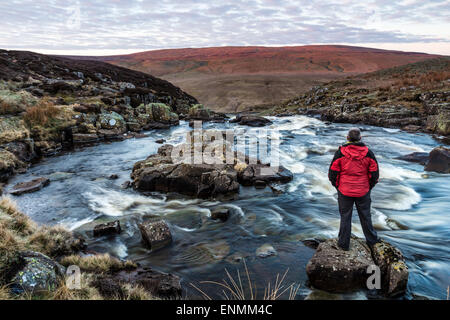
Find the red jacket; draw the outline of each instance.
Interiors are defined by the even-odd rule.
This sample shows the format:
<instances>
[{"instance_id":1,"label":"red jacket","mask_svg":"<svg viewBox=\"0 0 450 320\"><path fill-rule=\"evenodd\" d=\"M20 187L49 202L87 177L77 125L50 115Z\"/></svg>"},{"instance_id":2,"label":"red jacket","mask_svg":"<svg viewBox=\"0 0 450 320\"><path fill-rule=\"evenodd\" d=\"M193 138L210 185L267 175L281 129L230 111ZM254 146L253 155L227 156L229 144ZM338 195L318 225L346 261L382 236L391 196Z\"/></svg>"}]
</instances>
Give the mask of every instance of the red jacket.
<instances>
[{"instance_id":1,"label":"red jacket","mask_svg":"<svg viewBox=\"0 0 450 320\"><path fill-rule=\"evenodd\" d=\"M368 193L375 185L378 181L379 175L379 170L377 161L373 152L361 142L349 143L342 145L335 154L330 166L328 175L331 182L343 195L351 197L361 197Z\"/></svg>"}]
</instances>

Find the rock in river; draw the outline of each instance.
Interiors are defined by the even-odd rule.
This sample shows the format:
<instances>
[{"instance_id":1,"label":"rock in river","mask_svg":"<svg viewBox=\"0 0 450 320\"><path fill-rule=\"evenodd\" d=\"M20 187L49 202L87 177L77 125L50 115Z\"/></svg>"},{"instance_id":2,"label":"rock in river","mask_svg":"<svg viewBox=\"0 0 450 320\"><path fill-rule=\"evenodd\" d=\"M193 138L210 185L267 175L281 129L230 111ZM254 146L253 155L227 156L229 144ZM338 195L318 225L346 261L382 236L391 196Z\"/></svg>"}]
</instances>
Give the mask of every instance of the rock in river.
<instances>
[{"instance_id":1,"label":"rock in river","mask_svg":"<svg viewBox=\"0 0 450 320\"><path fill-rule=\"evenodd\" d=\"M379 267L381 272L381 291L388 296L398 295L404 293L406 289L408 277L408 270L406 266L401 252L385 241L376 244L371 250L364 240L359 238L351 238L350 251L345 251L339 248L336 239L330 239L320 243L314 255L307 264L306 271L311 285L316 288L330 292L349 292L363 289L367 289L367 280L372 273L368 272L368 267L375 265Z\"/></svg>"},{"instance_id":2,"label":"rock in river","mask_svg":"<svg viewBox=\"0 0 450 320\"><path fill-rule=\"evenodd\" d=\"M230 120L231 123L237 123L241 125L245 125L255 127L262 127L273 123L272 121L266 118L259 116L250 115L246 115L242 116L243 115L237 115L235 119Z\"/></svg>"},{"instance_id":3,"label":"rock in river","mask_svg":"<svg viewBox=\"0 0 450 320\"><path fill-rule=\"evenodd\" d=\"M172 241L172 236L169 227L165 221L157 218L155 218L138 225L142 238L143 242L147 247L153 251L164 247L169 245Z\"/></svg>"},{"instance_id":4,"label":"rock in river","mask_svg":"<svg viewBox=\"0 0 450 320\"><path fill-rule=\"evenodd\" d=\"M48 185L51 181L49 179L44 177L40 177L27 182L23 182L16 184L10 192L11 194L16 195L20 195L24 193L29 193L37 191Z\"/></svg>"},{"instance_id":5,"label":"rock in river","mask_svg":"<svg viewBox=\"0 0 450 320\"><path fill-rule=\"evenodd\" d=\"M450 149L445 147L437 147L432 150L429 155L429 160L425 168L426 171L432 171L440 173L450 173Z\"/></svg>"},{"instance_id":6,"label":"rock in river","mask_svg":"<svg viewBox=\"0 0 450 320\"><path fill-rule=\"evenodd\" d=\"M255 161L255 164L238 163L236 154L233 164L217 163L219 164L204 164L206 163L195 164L180 162L175 162L172 155L174 148L172 145L164 145L158 149L158 153L150 156L145 160L137 162L134 166L131 176L134 188L143 191L176 192L183 194L202 198L206 198L222 196L233 194L239 192L239 183L246 185L254 185L256 181L268 183L273 182L278 182L285 183L291 181L293 177L292 173L283 167L272 167L268 164L264 164Z\"/></svg>"},{"instance_id":7,"label":"rock in river","mask_svg":"<svg viewBox=\"0 0 450 320\"><path fill-rule=\"evenodd\" d=\"M277 255L277 253L275 249L272 245L268 244L264 244L256 250L256 255L261 258L270 257L268 256L273 256Z\"/></svg>"},{"instance_id":8,"label":"rock in river","mask_svg":"<svg viewBox=\"0 0 450 320\"><path fill-rule=\"evenodd\" d=\"M93 233L94 236L100 236L114 234L118 234L122 231L121 230L120 220L110 222L96 225L94 228Z\"/></svg>"},{"instance_id":9,"label":"rock in river","mask_svg":"<svg viewBox=\"0 0 450 320\"><path fill-rule=\"evenodd\" d=\"M396 159L402 160L410 162L421 163L419 164L425 165L427 162L429 158L429 154L425 152L415 152L413 153L398 157Z\"/></svg>"},{"instance_id":10,"label":"rock in river","mask_svg":"<svg viewBox=\"0 0 450 320\"><path fill-rule=\"evenodd\" d=\"M315 288L332 292L343 292L357 290L365 287L367 278L367 269L370 265L374 264L372 259L370 250L363 240L357 239L351 239L350 251L344 251L338 247L336 238L321 243L318 247L316 252L306 266L306 271L310 282Z\"/></svg>"}]
</instances>

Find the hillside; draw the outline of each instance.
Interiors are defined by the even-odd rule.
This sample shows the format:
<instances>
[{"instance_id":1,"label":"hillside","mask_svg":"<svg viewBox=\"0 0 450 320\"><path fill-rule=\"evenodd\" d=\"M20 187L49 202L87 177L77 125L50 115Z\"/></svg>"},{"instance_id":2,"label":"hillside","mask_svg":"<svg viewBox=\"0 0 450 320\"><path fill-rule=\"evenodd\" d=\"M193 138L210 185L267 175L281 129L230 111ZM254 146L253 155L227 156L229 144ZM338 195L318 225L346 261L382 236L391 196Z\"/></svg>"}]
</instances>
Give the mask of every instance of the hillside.
<instances>
[{"instance_id":1,"label":"hillside","mask_svg":"<svg viewBox=\"0 0 450 320\"><path fill-rule=\"evenodd\" d=\"M225 47L190 49L177 49L150 51L120 56L98 57L96 59L124 67L149 73L166 79L198 98L200 102L215 110L237 112L254 105L274 104L303 92L320 83L352 74L365 73L424 60L436 56L425 54L346 46L322 45L318 46L274 47Z\"/></svg>"},{"instance_id":2,"label":"hillside","mask_svg":"<svg viewBox=\"0 0 450 320\"><path fill-rule=\"evenodd\" d=\"M386 127L399 128L413 132L418 131L430 133L446 137L443 141L449 142L450 130L450 57L442 57L355 76L329 82L316 87L267 111L264 106L253 108L253 111L261 110L265 114L277 115L282 114L300 114L319 115L321 119L334 122L361 123Z\"/></svg>"},{"instance_id":3,"label":"hillside","mask_svg":"<svg viewBox=\"0 0 450 320\"><path fill-rule=\"evenodd\" d=\"M0 182L5 182L13 174L26 170L29 164L42 156L48 156L73 147L103 141L120 140L137 136L141 130L156 128L166 128L179 123L179 118L188 114L191 107L197 104L197 100L170 83L141 72L131 70L98 61L80 61L38 54L30 52L0 50Z\"/></svg>"}]
</instances>

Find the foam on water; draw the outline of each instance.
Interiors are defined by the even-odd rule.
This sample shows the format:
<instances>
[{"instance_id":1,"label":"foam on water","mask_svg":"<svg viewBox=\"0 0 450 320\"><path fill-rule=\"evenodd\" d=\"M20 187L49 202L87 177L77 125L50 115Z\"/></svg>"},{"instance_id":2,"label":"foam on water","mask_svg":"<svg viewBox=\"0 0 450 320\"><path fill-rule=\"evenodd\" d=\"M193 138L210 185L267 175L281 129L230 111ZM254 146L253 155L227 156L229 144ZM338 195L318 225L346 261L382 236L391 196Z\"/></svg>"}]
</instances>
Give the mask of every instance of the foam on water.
<instances>
[{"instance_id":1,"label":"foam on water","mask_svg":"<svg viewBox=\"0 0 450 320\"><path fill-rule=\"evenodd\" d=\"M386 179L393 180L402 181L406 179L421 179L422 177L422 173L411 170L405 168L399 167L386 163L381 163L380 161L379 165L380 169L380 178L381 180Z\"/></svg>"},{"instance_id":2,"label":"foam on water","mask_svg":"<svg viewBox=\"0 0 450 320\"><path fill-rule=\"evenodd\" d=\"M372 204L375 208L399 210L407 210L411 209L413 205L418 204L421 200L421 195L412 188L406 186L400 185L394 186L383 186L382 191L376 194L372 199ZM379 186L377 191L381 190Z\"/></svg>"},{"instance_id":3,"label":"foam on water","mask_svg":"<svg viewBox=\"0 0 450 320\"><path fill-rule=\"evenodd\" d=\"M115 217L133 213L137 213L143 215L155 212L162 215L177 211L191 205L198 203L198 200L174 200L166 201L166 197L159 198L132 193L126 193L113 190L107 190L98 186L94 192L90 191L83 194L83 197L86 199L91 210L97 213Z\"/></svg>"}]
</instances>

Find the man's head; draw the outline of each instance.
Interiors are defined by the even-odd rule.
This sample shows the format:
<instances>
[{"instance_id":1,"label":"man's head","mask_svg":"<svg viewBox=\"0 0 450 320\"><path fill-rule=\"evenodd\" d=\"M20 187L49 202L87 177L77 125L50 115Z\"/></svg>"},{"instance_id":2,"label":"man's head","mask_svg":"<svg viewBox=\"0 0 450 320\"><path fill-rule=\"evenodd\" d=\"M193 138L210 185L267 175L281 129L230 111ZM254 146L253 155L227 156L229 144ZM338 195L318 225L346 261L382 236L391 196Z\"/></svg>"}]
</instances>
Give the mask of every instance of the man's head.
<instances>
[{"instance_id":1,"label":"man's head","mask_svg":"<svg viewBox=\"0 0 450 320\"><path fill-rule=\"evenodd\" d=\"M348 132L347 139L349 142L359 142L361 139L361 133L359 128L353 127L355 128L351 128Z\"/></svg>"}]
</instances>

